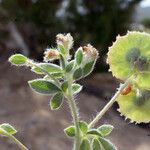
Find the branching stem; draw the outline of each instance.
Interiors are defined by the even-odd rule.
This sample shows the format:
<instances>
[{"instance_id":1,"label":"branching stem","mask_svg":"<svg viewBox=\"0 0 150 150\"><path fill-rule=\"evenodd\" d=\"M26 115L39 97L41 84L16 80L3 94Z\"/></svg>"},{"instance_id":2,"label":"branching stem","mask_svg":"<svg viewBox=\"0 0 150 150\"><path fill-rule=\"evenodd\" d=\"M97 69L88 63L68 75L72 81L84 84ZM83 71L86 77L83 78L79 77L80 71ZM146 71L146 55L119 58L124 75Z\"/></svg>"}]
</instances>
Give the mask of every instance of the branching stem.
<instances>
[{"instance_id":1,"label":"branching stem","mask_svg":"<svg viewBox=\"0 0 150 150\"><path fill-rule=\"evenodd\" d=\"M116 99L121 93L124 88L129 84L132 77L130 78L128 78L124 84L120 85L119 89L118 90L115 94L111 99L105 106L97 115L89 125L89 128L92 128L102 117L108 110L113 104L116 100Z\"/></svg>"}]
</instances>

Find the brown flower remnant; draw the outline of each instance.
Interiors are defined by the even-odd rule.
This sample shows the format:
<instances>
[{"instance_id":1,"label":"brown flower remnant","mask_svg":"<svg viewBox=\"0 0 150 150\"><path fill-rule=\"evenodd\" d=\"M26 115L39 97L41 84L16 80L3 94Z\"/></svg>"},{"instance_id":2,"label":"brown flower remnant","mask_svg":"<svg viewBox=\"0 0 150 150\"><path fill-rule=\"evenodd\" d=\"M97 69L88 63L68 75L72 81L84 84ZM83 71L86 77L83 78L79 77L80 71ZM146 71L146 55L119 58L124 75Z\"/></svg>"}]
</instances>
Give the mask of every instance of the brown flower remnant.
<instances>
[{"instance_id":1,"label":"brown flower remnant","mask_svg":"<svg viewBox=\"0 0 150 150\"><path fill-rule=\"evenodd\" d=\"M93 45L87 44L89 45L85 46L82 47L83 51L84 57L87 57L85 58L90 60L88 61L95 61L98 57L98 53L97 49L92 46Z\"/></svg>"},{"instance_id":2,"label":"brown flower remnant","mask_svg":"<svg viewBox=\"0 0 150 150\"><path fill-rule=\"evenodd\" d=\"M49 62L47 61L52 61L58 59L59 59L59 51L55 49L47 49L44 53L44 61Z\"/></svg>"},{"instance_id":3,"label":"brown flower remnant","mask_svg":"<svg viewBox=\"0 0 150 150\"><path fill-rule=\"evenodd\" d=\"M72 48L73 44L73 38L70 34L69 32L68 34L64 35L66 34L58 34L56 37L56 41L58 45L63 45L65 49L66 47L66 50L70 50Z\"/></svg>"}]
</instances>

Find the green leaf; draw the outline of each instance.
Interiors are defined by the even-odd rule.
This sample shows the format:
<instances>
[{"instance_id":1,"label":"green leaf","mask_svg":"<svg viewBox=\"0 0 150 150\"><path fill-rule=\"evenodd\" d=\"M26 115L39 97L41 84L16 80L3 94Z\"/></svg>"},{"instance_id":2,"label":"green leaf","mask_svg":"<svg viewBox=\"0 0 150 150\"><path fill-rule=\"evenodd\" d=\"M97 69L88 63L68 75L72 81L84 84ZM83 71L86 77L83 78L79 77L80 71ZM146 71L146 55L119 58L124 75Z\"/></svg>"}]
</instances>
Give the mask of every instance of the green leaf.
<instances>
[{"instance_id":1,"label":"green leaf","mask_svg":"<svg viewBox=\"0 0 150 150\"><path fill-rule=\"evenodd\" d=\"M28 57L26 57L21 54L16 54L9 57L9 62L10 62L14 65L25 65L26 64L28 59L26 58Z\"/></svg>"},{"instance_id":2,"label":"green leaf","mask_svg":"<svg viewBox=\"0 0 150 150\"><path fill-rule=\"evenodd\" d=\"M74 94L76 94L80 92L82 89L84 87L79 84L74 83L73 85L72 83L72 89Z\"/></svg>"},{"instance_id":3,"label":"green leaf","mask_svg":"<svg viewBox=\"0 0 150 150\"><path fill-rule=\"evenodd\" d=\"M63 102L63 94L62 93L58 93L56 94L51 98L50 102L50 106L51 110L58 110L62 104Z\"/></svg>"},{"instance_id":4,"label":"green leaf","mask_svg":"<svg viewBox=\"0 0 150 150\"><path fill-rule=\"evenodd\" d=\"M102 136L100 132L98 131L100 130L95 129L91 129L86 133L88 134L100 136Z\"/></svg>"},{"instance_id":5,"label":"green leaf","mask_svg":"<svg viewBox=\"0 0 150 150\"><path fill-rule=\"evenodd\" d=\"M61 73L52 73L51 75L54 77L59 79L63 77L63 74ZM52 80L52 79L49 75L45 75L43 78L43 79L48 80Z\"/></svg>"},{"instance_id":6,"label":"green leaf","mask_svg":"<svg viewBox=\"0 0 150 150\"><path fill-rule=\"evenodd\" d=\"M46 73L42 70L44 70L49 73L52 74L57 73L61 73L62 72L61 67L60 67L57 65L50 63L38 63L40 64L36 64L40 67L40 68L37 67L32 67L32 69L31 70L36 73L39 74L44 74ZM39 69L41 68L42 68L43 69Z\"/></svg>"},{"instance_id":7,"label":"green leaf","mask_svg":"<svg viewBox=\"0 0 150 150\"><path fill-rule=\"evenodd\" d=\"M86 134L88 130L88 124L86 122L82 121L79 122L79 127L82 132L82 133Z\"/></svg>"},{"instance_id":8,"label":"green leaf","mask_svg":"<svg viewBox=\"0 0 150 150\"><path fill-rule=\"evenodd\" d=\"M94 67L94 62L93 61L88 63L83 67L83 75L86 76L88 75L93 71Z\"/></svg>"},{"instance_id":9,"label":"green leaf","mask_svg":"<svg viewBox=\"0 0 150 150\"><path fill-rule=\"evenodd\" d=\"M65 69L66 65L65 60L63 56L63 55L60 54L60 62L62 69L66 70Z\"/></svg>"},{"instance_id":10,"label":"green leaf","mask_svg":"<svg viewBox=\"0 0 150 150\"><path fill-rule=\"evenodd\" d=\"M82 48L80 48L76 51L75 55L75 59L77 64L80 65L82 63L83 57L83 53Z\"/></svg>"},{"instance_id":11,"label":"green leaf","mask_svg":"<svg viewBox=\"0 0 150 150\"><path fill-rule=\"evenodd\" d=\"M65 134L70 137L74 137L75 135L75 127L74 126L70 126L65 129L64 130Z\"/></svg>"},{"instance_id":12,"label":"green leaf","mask_svg":"<svg viewBox=\"0 0 150 150\"><path fill-rule=\"evenodd\" d=\"M93 149L91 150L103 150L101 146L101 144L98 139L93 139L92 143L92 147Z\"/></svg>"},{"instance_id":13,"label":"green leaf","mask_svg":"<svg viewBox=\"0 0 150 150\"><path fill-rule=\"evenodd\" d=\"M65 72L69 72L73 69L74 65L74 60L70 61L67 65L65 70L67 71Z\"/></svg>"},{"instance_id":14,"label":"green leaf","mask_svg":"<svg viewBox=\"0 0 150 150\"><path fill-rule=\"evenodd\" d=\"M41 94L49 94L47 95L51 94L54 94L61 91L52 81L48 81L44 79L37 79L29 81L28 82L29 84L32 89L37 92Z\"/></svg>"},{"instance_id":15,"label":"green leaf","mask_svg":"<svg viewBox=\"0 0 150 150\"><path fill-rule=\"evenodd\" d=\"M105 150L117 150L117 148L108 140L104 138L101 138L99 139L104 149Z\"/></svg>"},{"instance_id":16,"label":"green leaf","mask_svg":"<svg viewBox=\"0 0 150 150\"><path fill-rule=\"evenodd\" d=\"M113 126L108 124L103 124L105 125L100 126L98 129L102 135L102 136L106 136L110 134L112 131L114 127Z\"/></svg>"},{"instance_id":17,"label":"green leaf","mask_svg":"<svg viewBox=\"0 0 150 150\"><path fill-rule=\"evenodd\" d=\"M73 78L76 80L81 78L83 73L83 72L81 68L77 68L79 69L76 69L73 75Z\"/></svg>"},{"instance_id":18,"label":"green leaf","mask_svg":"<svg viewBox=\"0 0 150 150\"><path fill-rule=\"evenodd\" d=\"M66 80L63 84L62 82L61 88L63 92L66 92L68 88L68 82Z\"/></svg>"},{"instance_id":19,"label":"green leaf","mask_svg":"<svg viewBox=\"0 0 150 150\"><path fill-rule=\"evenodd\" d=\"M89 143L88 139L83 139L81 145L80 146L80 150L90 150L90 141Z\"/></svg>"},{"instance_id":20,"label":"green leaf","mask_svg":"<svg viewBox=\"0 0 150 150\"><path fill-rule=\"evenodd\" d=\"M8 134L12 135L18 132L16 130L14 127L7 123L4 123L0 125L0 133L3 134L4 133L5 134L3 131L3 130Z\"/></svg>"},{"instance_id":21,"label":"green leaf","mask_svg":"<svg viewBox=\"0 0 150 150\"><path fill-rule=\"evenodd\" d=\"M59 50L62 55L65 55L66 54L66 50L64 46L62 45L58 45Z\"/></svg>"}]
</instances>

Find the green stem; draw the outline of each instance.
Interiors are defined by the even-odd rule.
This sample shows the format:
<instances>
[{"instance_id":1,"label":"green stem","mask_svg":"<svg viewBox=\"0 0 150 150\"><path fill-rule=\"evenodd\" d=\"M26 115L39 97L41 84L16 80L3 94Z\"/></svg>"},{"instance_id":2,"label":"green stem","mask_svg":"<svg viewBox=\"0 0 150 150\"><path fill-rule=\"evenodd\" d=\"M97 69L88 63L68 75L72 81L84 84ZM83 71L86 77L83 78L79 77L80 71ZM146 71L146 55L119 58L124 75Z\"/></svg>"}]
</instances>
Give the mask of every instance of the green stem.
<instances>
[{"instance_id":1,"label":"green stem","mask_svg":"<svg viewBox=\"0 0 150 150\"><path fill-rule=\"evenodd\" d=\"M28 148L27 148L18 140L12 135L7 135L7 137L13 141L21 150L28 150Z\"/></svg>"},{"instance_id":2,"label":"green stem","mask_svg":"<svg viewBox=\"0 0 150 150\"><path fill-rule=\"evenodd\" d=\"M79 123L78 110L73 96L72 87L73 79L72 81L72 76L68 76L70 75L66 76L68 77L68 97L67 95L68 100L72 115L74 124L75 126L76 133L75 138L74 146L73 150L79 150L80 146L81 139L80 132Z\"/></svg>"},{"instance_id":3,"label":"green stem","mask_svg":"<svg viewBox=\"0 0 150 150\"><path fill-rule=\"evenodd\" d=\"M89 128L92 128L102 117L108 110L113 104L116 100L116 98L120 95L122 91L130 82L131 78L128 78L125 83L120 86L118 90L108 103L106 105L97 115L89 125Z\"/></svg>"}]
</instances>

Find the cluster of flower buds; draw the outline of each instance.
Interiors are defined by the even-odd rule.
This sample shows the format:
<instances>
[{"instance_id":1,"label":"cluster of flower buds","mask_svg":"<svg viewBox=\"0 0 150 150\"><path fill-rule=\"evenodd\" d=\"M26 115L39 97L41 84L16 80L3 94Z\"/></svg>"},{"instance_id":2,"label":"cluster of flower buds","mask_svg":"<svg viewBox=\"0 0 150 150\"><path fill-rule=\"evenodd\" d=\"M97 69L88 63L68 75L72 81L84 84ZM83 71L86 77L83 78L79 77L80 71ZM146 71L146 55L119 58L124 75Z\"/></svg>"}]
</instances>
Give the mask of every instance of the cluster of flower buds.
<instances>
[{"instance_id":1,"label":"cluster of flower buds","mask_svg":"<svg viewBox=\"0 0 150 150\"><path fill-rule=\"evenodd\" d=\"M55 60L60 58L60 53L66 55L66 58L69 59L70 57L69 50L72 48L73 44L73 38L70 34L69 32L68 34L64 35L66 34L58 34L56 37L56 41L58 49L57 47L57 49L53 48L46 49L46 51L44 53L44 61L46 62Z\"/></svg>"}]
</instances>

